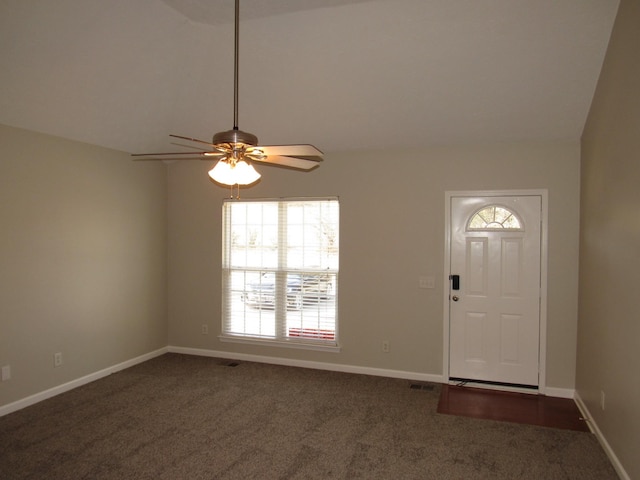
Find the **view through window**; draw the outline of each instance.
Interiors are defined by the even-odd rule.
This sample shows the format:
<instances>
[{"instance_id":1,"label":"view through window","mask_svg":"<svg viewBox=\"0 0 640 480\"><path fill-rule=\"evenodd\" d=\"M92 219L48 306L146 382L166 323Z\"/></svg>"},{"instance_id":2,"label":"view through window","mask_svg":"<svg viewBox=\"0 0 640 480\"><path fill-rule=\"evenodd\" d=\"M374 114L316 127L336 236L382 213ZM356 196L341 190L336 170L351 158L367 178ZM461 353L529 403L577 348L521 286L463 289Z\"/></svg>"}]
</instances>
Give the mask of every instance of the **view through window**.
<instances>
[{"instance_id":1,"label":"view through window","mask_svg":"<svg viewBox=\"0 0 640 480\"><path fill-rule=\"evenodd\" d=\"M522 230L522 223L516 213L505 207L497 205L492 205L484 207L473 215L469 221L467 226L467 230L478 230L482 231L493 230Z\"/></svg>"},{"instance_id":2,"label":"view through window","mask_svg":"<svg viewBox=\"0 0 640 480\"><path fill-rule=\"evenodd\" d=\"M298 343L337 346L337 299L339 252L339 204L336 198L316 199L236 200L224 201L223 213L223 337Z\"/></svg>"}]
</instances>

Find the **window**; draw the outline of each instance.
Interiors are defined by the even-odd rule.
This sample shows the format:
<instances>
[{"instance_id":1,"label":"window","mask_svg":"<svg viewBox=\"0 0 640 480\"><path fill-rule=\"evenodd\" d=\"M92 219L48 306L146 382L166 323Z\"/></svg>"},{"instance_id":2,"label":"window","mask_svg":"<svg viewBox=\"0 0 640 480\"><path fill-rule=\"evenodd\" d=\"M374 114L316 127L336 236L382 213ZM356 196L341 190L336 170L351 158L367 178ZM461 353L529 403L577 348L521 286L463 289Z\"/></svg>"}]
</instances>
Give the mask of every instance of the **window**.
<instances>
[{"instance_id":1,"label":"window","mask_svg":"<svg viewBox=\"0 0 640 480\"><path fill-rule=\"evenodd\" d=\"M226 200L223 205L222 318L222 338L227 340L286 343L292 346L318 346L322 348L337 346L337 306L339 247L339 204L336 198L318 199L236 200Z\"/></svg>"},{"instance_id":2,"label":"window","mask_svg":"<svg viewBox=\"0 0 640 480\"><path fill-rule=\"evenodd\" d=\"M467 230L472 231L503 230L515 230L519 231L523 230L521 221L515 213L505 207L497 205L493 205L484 207L472 216L467 225Z\"/></svg>"}]
</instances>

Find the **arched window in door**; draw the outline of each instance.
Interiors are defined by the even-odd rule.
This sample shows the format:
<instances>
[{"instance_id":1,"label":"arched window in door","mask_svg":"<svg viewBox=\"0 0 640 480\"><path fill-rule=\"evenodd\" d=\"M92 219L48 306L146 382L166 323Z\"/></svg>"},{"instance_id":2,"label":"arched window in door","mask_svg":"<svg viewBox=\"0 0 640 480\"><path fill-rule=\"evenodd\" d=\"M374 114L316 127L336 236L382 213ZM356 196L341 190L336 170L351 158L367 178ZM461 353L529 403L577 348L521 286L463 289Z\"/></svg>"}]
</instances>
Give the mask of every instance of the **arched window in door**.
<instances>
[{"instance_id":1,"label":"arched window in door","mask_svg":"<svg viewBox=\"0 0 640 480\"><path fill-rule=\"evenodd\" d=\"M473 214L467 224L467 231L494 231L499 230L524 231L523 223L515 212L506 207L498 205L490 205L483 208Z\"/></svg>"}]
</instances>

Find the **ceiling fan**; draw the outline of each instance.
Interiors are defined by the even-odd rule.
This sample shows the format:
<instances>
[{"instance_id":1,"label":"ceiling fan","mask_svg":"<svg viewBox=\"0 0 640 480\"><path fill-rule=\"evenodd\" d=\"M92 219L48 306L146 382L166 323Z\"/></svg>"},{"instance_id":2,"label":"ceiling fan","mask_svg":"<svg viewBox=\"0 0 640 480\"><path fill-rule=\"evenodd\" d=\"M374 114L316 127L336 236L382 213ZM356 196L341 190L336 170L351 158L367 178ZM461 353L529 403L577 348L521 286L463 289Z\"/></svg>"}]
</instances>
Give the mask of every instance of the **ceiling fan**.
<instances>
[{"instance_id":1,"label":"ceiling fan","mask_svg":"<svg viewBox=\"0 0 640 480\"><path fill-rule=\"evenodd\" d=\"M259 145L258 139L255 135L238 129L238 85L239 33L239 0L235 0L234 80L234 120L232 129L214 134L211 142L179 135L169 135L172 137L200 144L206 145L210 148L205 151L155 153L143 154L131 154L137 160L191 160L195 159L208 160L218 160L216 164L209 172L209 176L218 183L230 186L248 185L257 181L261 176L249 162L253 162L286 167L299 170L310 170L317 167L323 158L323 153L315 147L307 144L293 145Z\"/></svg>"}]
</instances>

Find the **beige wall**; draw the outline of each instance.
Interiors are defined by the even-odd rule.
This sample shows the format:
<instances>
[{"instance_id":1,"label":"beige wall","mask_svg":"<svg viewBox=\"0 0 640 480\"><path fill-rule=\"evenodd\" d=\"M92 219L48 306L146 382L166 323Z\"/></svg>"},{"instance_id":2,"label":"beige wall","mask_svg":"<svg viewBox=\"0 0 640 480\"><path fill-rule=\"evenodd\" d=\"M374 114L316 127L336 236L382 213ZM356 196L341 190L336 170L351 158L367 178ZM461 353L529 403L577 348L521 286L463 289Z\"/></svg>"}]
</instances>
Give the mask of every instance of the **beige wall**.
<instances>
[{"instance_id":1,"label":"beige wall","mask_svg":"<svg viewBox=\"0 0 640 480\"><path fill-rule=\"evenodd\" d=\"M333 353L221 343L216 336L220 333L221 201L229 192L209 182L206 172L210 166L207 162L172 164L169 168L169 343L173 346L205 349L259 355L437 375L442 375L443 331L444 204L446 190L549 189L549 282L547 386L572 389L574 385L577 309L579 198L579 142L541 144L509 144L381 152L329 154L320 168L307 174L270 167L257 167L264 174L261 183L242 192L245 197L339 196L341 205L339 317L341 353ZM435 275L438 280L436 290L418 289L418 278L422 275ZM391 353L381 353L381 340L390 340ZM201 335L201 324L209 324L210 335Z\"/></svg>"},{"instance_id":2,"label":"beige wall","mask_svg":"<svg viewBox=\"0 0 640 480\"><path fill-rule=\"evenodd\" d=\"M3 148L0 169L2 275L0 279L0 365L12 365L12 380L0 383L1 406L168 345L275 357L437 375L442 375L444 228L444 194L446 190L549 189L549 288L547 384L552 387L573 389L577 308L577 269L579 146L574 142L475 146L392 152L330 154L320 169L306 174L262 166L264 181L242 194L253 197L339 195L341 203L340 354L219 343L221 202L228 192L208 181L206 162L187 162L169 165L167 198L165 165L131 162L126 154L9 127L0 127ZM418 289L418 276L434 275L439 279L436 290ZM52 368L54 352L63 352L64 367ZM381 340L391 341L391 353L381 353ZM210 335L200 334L203 322L210 326Z\"/></svg>"},{"instance_id":3,"label":"beige wall","mask_svg":"<svg viewBox=\"0 0 640 480\"><path fill-rule=\"evenodd\" d=\"M0 125L0 365L11 365L12 379L0 383L0 405L5 405L166 346L167 342L166 306L166 167L133 162L123 153ZM56 351L63 354L63 366L54 369L53 356Z\"/></svg>"},{"instance_id":4,"label":"beige wall","mask_svg":"<svg viewBox=\"0 0 640 480\"><path fill-rule=\"evenodd\" d=\"M607 441L618 457L630 478L640 478L640 409L640 309L638 305L638 288L640 284L640 99L640 3L636 0L622 0L597 89L582 141L582 178L579 328L577 366L577 390ZM600 391L605 392L605 411L600 408Z\"/></svg>"}]
</instances>

